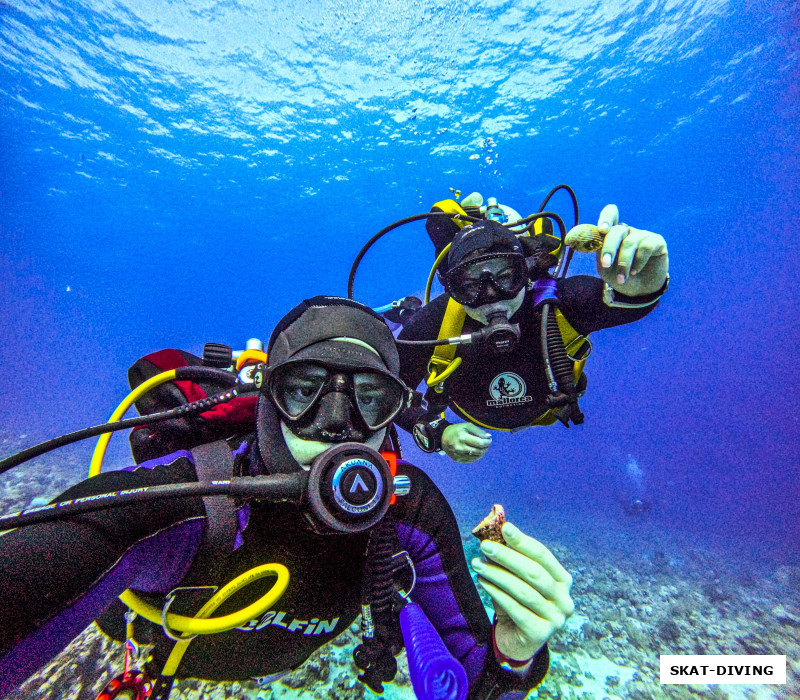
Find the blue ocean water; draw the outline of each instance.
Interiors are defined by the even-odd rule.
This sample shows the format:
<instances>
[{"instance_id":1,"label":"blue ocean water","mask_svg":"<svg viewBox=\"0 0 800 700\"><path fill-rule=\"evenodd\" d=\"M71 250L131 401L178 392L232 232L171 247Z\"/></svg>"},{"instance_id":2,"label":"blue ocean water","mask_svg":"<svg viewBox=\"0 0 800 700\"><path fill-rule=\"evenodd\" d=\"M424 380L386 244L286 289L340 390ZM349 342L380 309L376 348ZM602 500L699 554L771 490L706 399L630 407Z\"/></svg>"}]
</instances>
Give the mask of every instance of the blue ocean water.
<instances>
[{"instance_id":1,"label":"blue ocean water","mask_svg":"<svg viewBox=\"0 0 800 700\"><path fill-rule=\"evenodd\" d=\"M626 223L663 234L670 249L672 287L659 308L642 322L596 334L582 427L538 429L496 437L488 457L467 466L420 454L408 440L407 457L431 471L465 524L494 502L503 502L512 519L547 537L592 529L625 537L685 537L777 564L800 563L797 278L800 231L797 13L793 3L722 0L501 0L329 1L11 0L0 5L0 427L26 444L104 421L127 392L126 368L143 354L168 346L199 352L208 340L241 347L249 336L267 338L276 320L299 300L318 293L344 294L351 261L368 237L396 219L426 211L453 188L494 197L528 215L555 184L569 183L579 196L582 222L594 222L605 203L616 202ZM392 232L370 251L356 278L355 298L377 306L423 288L433 253L421 222ZM656 505L645 521L626 520L619 501L637 487ZM108 462L122 466L129 458L125 439L115 437ZM571 223L570 201L558 194L552 204ZM594 273L589 256L574 261L571 272ZM88 464L93 444L80 446Z\"/></svg>"}]
</instances>

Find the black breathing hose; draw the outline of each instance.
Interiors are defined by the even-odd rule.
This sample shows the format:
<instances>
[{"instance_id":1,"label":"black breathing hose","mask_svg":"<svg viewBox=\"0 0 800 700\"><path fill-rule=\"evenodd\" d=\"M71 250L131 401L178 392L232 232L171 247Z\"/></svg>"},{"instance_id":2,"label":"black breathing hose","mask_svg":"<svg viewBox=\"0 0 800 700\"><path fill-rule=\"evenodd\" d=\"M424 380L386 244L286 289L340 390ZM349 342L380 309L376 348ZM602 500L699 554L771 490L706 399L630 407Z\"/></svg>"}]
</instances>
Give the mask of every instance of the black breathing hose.
<instances>
[{"instance_id":1,"label":"black breathing hose","mask_svg":"<svg viewBox=\"0 0 800 700\"><path fill-rule=\"evenodd\" d=\"M571 187L565 184L559 184L550 191L542 203L538 211L542 212L549 201L555 193L562 189L568 192L572 200L574 215L574 226L577 226L579 222L579 212L577 198Z\"/></svg>"},{"instance_id":2,"label":"black breathing hose","mask_svg":"<svg viewBox=\"0 0 800 700\"><path fill-rule=\"evenodd\" d=\"M238 477L210 482L192 482L143 487L97 494L66 501L28 508L20 512L0 516L0 531L61 519L71 516L115 507L164 499L207 496L223 496L269 500L283 500L300 501L308 478L306 473L249 477Z\"/></svg>"},{"instance_id":3,"label":"black breathing hose","mask_svg":"<svg viewBox=\"0 0 800 700\"><path fill-rule=\"evenodd\" d=\"M574 220L573 226L577 226L579 222L579 210L577 198L571 187L565 184L559 184L550 191L540 206L539 211L541 212L555 193L562 189L568 193L572 201L573 206ZM560 276L565 276L575 250L570 247L562 258L563 265L559 267ZM562 247L564 244L564 237L565 233L562 226Z\"/></svg>"},{"instance_id":4,"label":"black breathing hose","mask_svg":"<svg viewBox=\"0 0 800 700\"><path fill-rule=\"evenodd\" d=\"M541 345L546 374L550 391L549 399L554 408L565 403L575 401L574 365L567 353L557 321L555 305L549 302L542 305ZM556 215L552 217L558 222L561 234L562 254L554 278L558 280L566 276L574 251L565 247L566 228L562 220ZM579 224L579 211L577 198L572 188L565 184L560 184L553 188L546 196L539 209L541 214L554 194L562 189L567 191L572 200L575 226ZM578 412L570 414L582 422L582 415ZM568 426L568 421L563 423Z\"/></svg>"},{"instance_id":5,"label":"black breathing hose","mask_svg":"<svg viewBox=\"0 0 800 700\"><path fill-rule=\"evenodd\" d=\"M218 395L202 399L179 407L156 413L122 420L112 423L105 423L61 436L33 446L0 461L0 474L45 453L66 445L103 434L160 422L193 413L206 411L215 406L230 401L244 393L257 391L255 386L241 385ZM208 379L224 383L236 383L237 376L226 371L207 367L183 367L176 370L176 380L193 379Z\"/></svg>"},{"instance_id":6,"label":"black breathing hose","mask_svg":"<svg viewBox=\"0 0 800 700\"><path fill-rule=\"evenodd\" d=\"M549 359L549 365L558 390L567 395L574 393L575 389L573 370L574 364L567 355L562 336L558 326L555 308L548 303L542 313L546 315L543 320L544 328L543 335L545 336Z\"/></svg>"},{"instance_id":7,"label":"black breathing hose","mask_svg":"<svg viewBox=\"0 0 800 700\"><path fill-rule=\"evenodd\" d=\"M395 526L385 517L376 527L372 535L377 538L377 543L374 549L374 553L369 564L372 576L372 584L369 599L375 613L384 614L390 613L394 591L394 574L392 558L393 540L390 529Z\"/></svg>"},{"instance_id":8,"label":"black breathing hose","mask_svg":"<svg viewBox=\"0 0 800 700\"><path fill-rule=\"evenodd\" d=\"M452 218L459 215L446 212L429 212L403 218L382 229L367 241L359 252L354 261L348 278L347 295L349 299L353 299L353 288L355 276L359 265L361 261L373 244L386 234L398 227L415 221L441 217ZM477 218L467 216L466 220L476 222ZM462 219L466 217L461 216Z\"/></svg>"}]
</instances>

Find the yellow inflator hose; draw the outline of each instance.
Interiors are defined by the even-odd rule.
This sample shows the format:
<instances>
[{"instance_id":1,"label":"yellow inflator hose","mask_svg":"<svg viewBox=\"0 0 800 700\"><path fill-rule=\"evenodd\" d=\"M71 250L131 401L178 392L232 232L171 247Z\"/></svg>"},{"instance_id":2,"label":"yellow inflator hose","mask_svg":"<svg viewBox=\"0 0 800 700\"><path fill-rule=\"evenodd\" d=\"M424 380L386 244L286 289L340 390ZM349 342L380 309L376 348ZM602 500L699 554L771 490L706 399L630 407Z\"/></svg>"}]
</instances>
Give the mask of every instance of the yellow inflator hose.
<instances>
[{"instance_id":1,"label":"yellow inflator hose","mask_svg":"<svg viewBox=\"0 0 800 700\"><path fill-rule=\"evenodd\" d=\"M175 370L168 370L149 379L131 391L112 414L108 421L110 423L119 421L136 400L157 386L172 380L177 376ZM97 476L100 472L107 447L113 432L102 434L98 440L90 465L89 477Z\"/></svg>"},{"instance_id":2,"label":"yellow inflator hose","mask_svg":"<svg viewBox=\"0 0 800 700\"><path fill-rule=\"evenodd\" d=\"M198 634L215 634L229 631L263 615L284 594L289 582L289 570L279 563L269 563L254 568L235 578L212 596L193 618L172 613L162 616L163 611L148 603L131 590L127 590L119 596L122 602L137 614L160 626L165 623L168 628L192 637L180 640L173 649L163 675L173 675L191 639ZM250 605L234 613L216 618L208 618L224 601L249 584L268 575L277 575L277 580L269 592ZM131 391L109 418L109 423L118 421L139 398L157 386L176 379L176 370L168 370L149 379ZM100 436L90 466L89 476L94 477L100 473L107 446L113 433L109 432Z\"/></svg>"},{"instance_id":3,"label":"yellow inflator hose","mask_svg":"<svg viewBox=\"0 0 800 700\"><path fill-rule=\"evenodd\" d=\"M452 244L448 243L435 260L427 280L424 301L424 305L428 304L430 300L430 294L435 274L445 257L449 251Z\"/></svg>"},{"instance_id":4,"label":"yellow inflator hose","mask_svg":"<svg viewBox=\"0 0 800 700\"><path fill-rule=\"evenodd\" d=\"M214 634L228 631L257 618L269 609L284 593L289 583L289 571L285 566L275 563L270 563L253 568L228 583L213 596L195 617L191 617L170 613L166 613L165 620L170 629L186 634ZM207 617L228 598L249 584L271 574L277 575L277 581L269 592L250 605L234 613L216 618ZM137 614L158 625L162 626L162 610L144 601L129 589L120 595L120 599Z\"/></svg>"}]
</instances>

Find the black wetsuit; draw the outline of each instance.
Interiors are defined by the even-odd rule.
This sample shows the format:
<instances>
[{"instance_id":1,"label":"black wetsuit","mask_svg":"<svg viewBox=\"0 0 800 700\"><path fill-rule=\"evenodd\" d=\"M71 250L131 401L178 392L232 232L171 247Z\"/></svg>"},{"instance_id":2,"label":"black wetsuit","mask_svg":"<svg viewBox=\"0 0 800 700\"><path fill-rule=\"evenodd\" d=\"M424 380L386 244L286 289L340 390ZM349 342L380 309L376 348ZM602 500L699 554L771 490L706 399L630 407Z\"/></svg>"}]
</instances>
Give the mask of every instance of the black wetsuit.
<instances>
[{"instance_id":1,"label":"black wetsuit","mask_svg":"<svg viewBox=\"0 0 800 700\"><path fill-rule=\"evenodd\" d=\"M289 587L273 608L258 619L226 633L200 636L190 643L176 676L218 680L236 680L269 676L299 667L311 653L347 629L360 613L362 577L368 534L320 535L311 530L299 508L289 503L245 505L239 512L239 533L225 564L199 572L193 563L204 531L205 513L202 499L192 498L107 509L61 521L25 527L0 538L0 697L8 693L53 656L92 621L102 615L103 627L115 636L123 635L123 606L115 598L127 588L152 596L153 604L162 607L165 594L180 585L222 585L257 565L273 562L284 564L290 571ZM468 570L456 521L442 494L424 473L401 460L397 472L411 477L412 491L389 508L401 547L410 553L418 578L411 598L421 606L446 644L467 670L471 698L489 698L511 690L527 691L543 679L550 659L545 645L526 674L501 669L492 650L492 627ZM180 451L128 470L105 473L74 486L55 500L63 500L124 488L197 480L191 452ZM159 626L137 617L137 641L155 643L155 658L163 663L173 646ZM241 590L215 612L214 616L235 612L264 594L275 579L267 578ZM246 450L238 457L248 468ZM183 612L177 600L171 611Z\"/></svg>"},{"instance_id":2,"label":"black wetsuit","mask_svg":"<svg viewBox=\"0 0 800 700\"><path fill-rule=\"evenodd\" d=\"M507 354L493 354L488 350L468 344L458 346L457 355L463 362L445 382L450 398L449 407L464 419L492 428L508 430L528 426L548 409L545 402L548 392L540 342L540 314L534 306L532 292L527 292L522 306L510 320L520 324L521 338L515 349ZM603 300L603 281L597 277L578 275L559 280L557 287L560 310L576 331L583 335L599 330L635 321L647 315L658 304L625 308L607 306ZM449 297L444 293L417 312L399 335L399 339L420 340L437 338ZM427 376L427 369L432 353L432 347L399 344L402 378L408 386L417 387ZM396 423L408 431L426 414L426 408L411 408ZM643 304L658 299L660 292L644 297L627 297L616 293L616 300L630 304ZM483 325L467 316L461 334L473 333Z\"/></svg>"}]
</instances>

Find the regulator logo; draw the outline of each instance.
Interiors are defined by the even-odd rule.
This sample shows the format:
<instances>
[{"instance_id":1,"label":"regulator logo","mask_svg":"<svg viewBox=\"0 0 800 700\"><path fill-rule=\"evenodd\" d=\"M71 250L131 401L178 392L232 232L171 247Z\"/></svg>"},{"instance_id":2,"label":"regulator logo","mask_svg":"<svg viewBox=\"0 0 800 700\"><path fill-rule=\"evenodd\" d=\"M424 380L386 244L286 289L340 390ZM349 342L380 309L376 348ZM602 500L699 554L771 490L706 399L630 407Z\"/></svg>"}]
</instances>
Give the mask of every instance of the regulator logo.
<instances>
[{"instance_id":1,"label":"regulator logo","mask_svg":"<svg viewBox=\"0 0 800 700\"><path fill-rule=\"evenodd\" d=\"M513 406L530 402L532 401L532 397L526 394L526 385L523 379L517 374L510 372L505 372L496 376L491 382L489 388L489 392L492 398L486 402L486 406L495 407Z\"/></svg>"}]
</instances>

